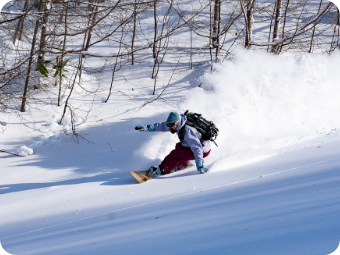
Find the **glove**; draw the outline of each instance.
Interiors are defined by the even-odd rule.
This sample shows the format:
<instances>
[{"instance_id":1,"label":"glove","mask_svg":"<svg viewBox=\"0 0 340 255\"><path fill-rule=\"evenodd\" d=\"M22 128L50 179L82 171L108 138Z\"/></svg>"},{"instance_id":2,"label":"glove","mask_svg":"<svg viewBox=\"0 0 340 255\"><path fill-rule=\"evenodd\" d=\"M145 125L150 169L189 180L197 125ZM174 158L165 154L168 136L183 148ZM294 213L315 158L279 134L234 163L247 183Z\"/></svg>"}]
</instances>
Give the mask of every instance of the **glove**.
<instances>
[{"instance_id":1,"label":"glove","mask_svg":"<svg viewBox=\"0 0 340 255\"><path fill-rule=\"evenodd\" d=\"M196 166L198 171L202 174L206 172L202 162L198 161L200 162L196 162Z\"/></svg>"},{"instance_id":2,"label":"glove","mask_svg":"<svg viewBox=\"0 0 340 255\"><path fill-rule=\"evenodd\" d=\"M154 125L139 125L135 127L135 131L136 130L147 132L154 132L155 130Z\"/></svg>"},{"instance_id":3,"label":"glove","mask_svg":"<svg viewBox=\"0 0 340 255\"><path fill-rule=\"evenodd\" d=\"M147 126L146 125L142 126L144 125L139 125L135 127L135 130L143 131L147 131Z\"/></svg>"}]
</instances>

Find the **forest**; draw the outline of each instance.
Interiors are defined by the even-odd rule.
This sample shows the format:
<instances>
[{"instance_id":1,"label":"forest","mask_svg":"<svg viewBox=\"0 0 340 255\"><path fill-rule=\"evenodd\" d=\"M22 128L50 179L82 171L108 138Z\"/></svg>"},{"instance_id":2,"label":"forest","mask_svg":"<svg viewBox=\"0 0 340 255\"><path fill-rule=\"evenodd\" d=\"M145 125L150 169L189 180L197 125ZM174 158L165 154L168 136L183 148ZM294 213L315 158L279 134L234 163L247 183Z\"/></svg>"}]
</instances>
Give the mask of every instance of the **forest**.
<instances>
[{"instance_id":1,"label":"forest","mask_svg":"<svg viewBox=\"0 0 340 255\"><path fill-rule=\"evenodd\" d=\"M133 0L97 0L84 1L52 0L16 0L6 4L0 14L0 109L4 112L9 111L22 112L29 111L29 106L37 102L41 104L50 104L52 99L60 108L62 115L60 122L67 113L73 120L79 111L83 112L81 119L85 122L88 110L71 103L75 87L89 93L95 94L98 90L88 90L83 84L84 72L95 76L107 71L111 72L111 83L102 85L100 90L107 90L107 95L103 103L108 102L112 93L116 93L114 86L117 77L122 69L148 61L151 63L148 76L152 79L152 100L158 100L171 82L171 76L161 91L157 91L163 66L170 67L174 74L178 65L186 64L188 71L203 63L208 62L212 73L215 65L233 57L232 51L237 48L266 51L276 55L303 53L326 53L331 54L339 49L340 30L339 25L339 11L333 3L322 0L278 0L274 1L254 0L159 0L153 1ZM98 63L95 68L88 68L94 61ZM39 96L44 94L44 100Z\"/></svg>"}]
</instances>

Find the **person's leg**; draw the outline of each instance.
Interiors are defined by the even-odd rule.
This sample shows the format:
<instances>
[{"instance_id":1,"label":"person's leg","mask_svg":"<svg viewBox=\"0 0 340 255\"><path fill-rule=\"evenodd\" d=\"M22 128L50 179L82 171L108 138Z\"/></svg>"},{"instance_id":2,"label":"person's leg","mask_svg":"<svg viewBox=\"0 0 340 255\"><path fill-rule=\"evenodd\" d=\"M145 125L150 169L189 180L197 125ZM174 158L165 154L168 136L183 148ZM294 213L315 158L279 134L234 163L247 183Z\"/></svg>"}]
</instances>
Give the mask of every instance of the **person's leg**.
<instances>
[{"instance_id":1,"label":"person's leg","mask_svg":"<svg viewBox=\"0 0 340 255\"><path fill-rule=\"evenodd\" d=\"M185 167L186 169L189 163L189 160L182 160L176 167L176 171L185 169ZM207 157L210 153L210 151L207 152L203 154L203 158Z\"/></svg>"},{"instance_id":2,"label":"person's leg","mask_svg":"<svg viewBox=\"0 0 340 255\"><path fill-rule=\"evenodd\" d=\"M175 167L179 165L183 165L183 166L187 165L189 160L193 160L194 159L194 155L190 148L188 147L183 147L181 143L177 143L175 149L171 151L169 155L167 155L161 164L160 167L163 171L166 174L170 173Z\"/></svg>"},{"instance_id":3,"label":"person's leg","mask_svg":"<svg viewBox=\"0 0 340 255\"><path fill-rule=\"evenodd\" d=\"M176 171L185 169L185 167L186 169L189 163L189 160L184 160L180 162L176 167Z\"/></svg>"}]
</instances>

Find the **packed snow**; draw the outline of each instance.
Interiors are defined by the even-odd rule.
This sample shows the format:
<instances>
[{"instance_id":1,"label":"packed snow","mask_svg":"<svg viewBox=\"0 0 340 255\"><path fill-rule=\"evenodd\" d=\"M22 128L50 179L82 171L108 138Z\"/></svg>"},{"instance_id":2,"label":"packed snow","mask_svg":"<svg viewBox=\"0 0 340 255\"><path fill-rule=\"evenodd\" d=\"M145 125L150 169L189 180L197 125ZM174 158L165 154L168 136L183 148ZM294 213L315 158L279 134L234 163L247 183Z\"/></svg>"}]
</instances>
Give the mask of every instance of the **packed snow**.
<instances>
[{"instance_id":1,"label":"packed snow","mask_svg":"<svg viewBox=\"0 0 340 255\"><path fill-rule=\"evenodd\" d=\"M29 148L24 145L20 147L17 151L18 155L22 156L26 156L34 154L33 153L33 149L31 148Z\"/></svg>"}]
</instances>

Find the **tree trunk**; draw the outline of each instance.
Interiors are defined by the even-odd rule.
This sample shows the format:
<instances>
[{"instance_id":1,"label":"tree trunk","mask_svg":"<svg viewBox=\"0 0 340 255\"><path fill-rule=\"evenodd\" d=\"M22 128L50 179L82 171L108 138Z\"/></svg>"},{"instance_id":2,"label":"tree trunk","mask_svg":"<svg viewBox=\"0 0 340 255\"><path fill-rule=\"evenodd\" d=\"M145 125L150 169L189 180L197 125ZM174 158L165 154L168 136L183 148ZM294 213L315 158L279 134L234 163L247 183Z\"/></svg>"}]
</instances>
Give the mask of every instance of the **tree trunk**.
<instances>
[{"instance_id":1,"label":"tree trunk","mask_svg":"<svg viewBox=\"0 0 340 255\"><path fill-rule=\"evenodd\" d=\"M240 3L243 15L244 15L245 25L246 32L245 45L246 48L249 47L249 41L250 43L249 34L248 17L242 2L242 0L240 0Z\"/></svg>"},{"instance_id":2,"label":"tree trunk","mask_svg":"<svg viewBox=\"0 0 340 255\"><path fill-rule=\"evenodd\" d=\"M133 30L131 46L131 62L133 66L134 64L134 46L136 31L136 24L137 8L137 0L135 0L134 8L133 21Z\"/></svg>"},{"instance_id":3,"label":"tree trunk","mask_svg":"<svg viewBox=\"0 0 340 255\"><path fill-rule=\"evenodd\" d=\"M13 39L13 43L14 45L18 36L19 40L21 40L23 27L24 22L26 14L24 17L23 15L23 17L19 19L14 35ZM27 12L29 3L29 0L26 0L25 3L23 10L23 12ZM18 35L19 33L19 37Z\"/></svg>"},{"instance_id":4,"label":"tree trunk","mask_svg":"<svg viewBox=\"0 0 340 255\"><path fill-rule=\"evenodd\" d=\"M94 12L92 16L91 22L91 26L88 32L87 40L85 48L85 51L89 51L88 50L90 43L92 35L93 27L94 24L96 19L98 8L98 6L95 6L93 9Z\"/></svg>"},{"instance_id":5,"label":"tree trunk","mask_svg":"<svg viewBox=\"0 0 340 255\"><path fill-rule=\"evenodd\" d=\"M336 32L338 32L337 47L340 47L339 43L340 35L340 13L338 8L337 10L337 14L338 12L337 17L337 25L338 31Z\"/></svg>"},{"instance_id":6,"label":"tree trunk","mask_svg":"<svg viewBox=\"0 0 340 255\"><path fill-rule=\"evenodd\" d=\"M192 59L193 51L193 32L191 27L190 34L190 60L189 67L192 71L193 67Z\"/></svg>"},{"instance_id":7,"label":"tree trunk","mask_svg":"<svg viewBox=\"0 0 340 255\"><path fill-rule=\"evenodd\" d=\"M38 54L37 68L44 60L44 48L46 44L46 28L48 21L48 9L47 4L50 2L47 0L47 2L43 2L42 5L43 5L42 8L44 12L43 19L42 17L42 22L40 42Z\"/></svg>"},{"instance_id":8,"label":"tree trunk","mask_svg":"<svg viewBox=\"0 0 340 255\"><path fill-rule=\"evenodd\" d=\"M115 79L115 75L116 73L120 68L121 67L117 68L118 64L118 59L119 57L117 56L115 60L115 64L113 69L112 71L112 75L110 87L108 96L106 100L105 99L105 103L107 103L111 95L113 86L113 83ZM122 29L122 32L120 40L119 45L118 56L121 53L122 46L124 34L124 29ZM120 61L120 66L121 64L121 59Z\"/></svg>"},{"instance_id":9,"label":"tree trunk","mask_svg":"<svg viewBox=\"0 0 340 255\"><path fill-rule=\"evenodd\" d=\"M215 0L214 9L214 17L213 26L212 41L212 45L216 50L216 58L217 58L219 54L220 44L220 28L221 22L220 18L221 14L221 0Z\"/></svg>"},{"instance_id":10,"label":"tree trunk","mask_svg":"<svg viewBox=\"0 0 340 255\"><path fill-rule=\"evenodd\" d=\"M213 32L212 19L212 5L211 7L212 0L210 0L209 7L210 5L210 30L209 45L210 55L210 59L211 71L213 71L213 55L212 48L213 50L212 36Z\"/></svg>"},{"instance_id":11,"label":"tree trunk","mask_svg":"<svg viewBox=\"0 0 340 255\"><path fill-rule=\"evenodd\" d=\"M268 42L269 42L271 41L272 27L274 17L275 13L276 7L277 2L275 2L275 7L273 9L273 13L271 17L271 20L269 29ZM267 48L267 53L269 50L269 45Z\"/></svg>"},{"instance_id":12,"label":"tree trunk","mask_svg":"<svg viewBox=\"0 0 340 255\"><path fill-rule=\"evenodd\" d=\"M79 74L80 71L82 67L82 57L83 56L79 55L79 60L76 74L75 74L72 85L71 86L70 92L65 102L63 113L61 118L59 124L61 124L64 117L66 113L67 107L69 107L69 104L68 103L71 96L74 88L75 86L76 79Z\"/></svg>"},{"instance_id":13,"label":"tree trunk","mask_svg":"<svg viewBox=\"0 0 340 255\"><path fill-rule=\"evenodd\" d=\"M58 106L62 105L61 104L61 95L62 79L64 62L65 50L66 46L67 30L67 18L68 0L65 5L65 2L64 5L64 24L65 24L64 28L64 32L65 32L63 44L62 53L60 61L59 81L59 87L58 102Z\"/></svg>"},{"instance_id":14,"label":"tree trunk","mask_svg":"<svg viewBox=\"0 0 340 255\"><path fill-rule=\"evenodd\" d=\"M255 3L255 0L250 0L247 6L247 22L246 26L248 27L247 32L248 30L248 36L246 36L245 45L248 49L250 47L250 43L252 39L253 23L253 11Z\"/></svg>"},{"instance_id":15,"label":"tree trunk","mask_svg":"<svg viewBox=\"0 0 340 255\"><path fill-rule=\"evenodd\" d=\"M153 58L156 58L157 53L156 50L156 45L157 41L156 43L157 37L157 8L156 10L157 4L157 0L154 0L154 36L153 51Z\"/></svg>"},{"instance_id":16,"label":"tree trunk","mask_svg":"<svg viewBox=\"0 0 340 255\"><path fill-rule=\"evenodd\" d=\"M334 52L334 49L338 46L334 46L335 44L335 37L336 33L337 29L336 31L337 25L337 23L335 23L334 26L334 30L332 38L331 46L330 48L329 55L333 50Z\"/></svg>"},{"instance_id":17,"label":"tree trunk","mask_svg":"<svg viewBox=\"0 0 340 255\"><path fill-rule=\"evenodd\" d=\"M278 40L279 34L279 26L280 22L281 8L282 0L277 0L275 15L274 29L273 34L273 43L277 38Z\"/></svg>"},{"instance_id":18,"label":"tree trunk","mask_svg":"<svg viewBox=\"0 0 340 255\"><path fill-rule=\"evenodd\" d=\"M281 10L282 0L277 0L276 4L275 17L274 25L273 38L273 42L275 42L279 37L279 28L281 16ZM278 46L273 46L272 48L272 52L276 52Z\"/></svg>"},{"instance_id":19,"label":"tree trunk","mask_svg":"<svg viewBox=\"0 0 340 255\"><path fill-rule=\"evenodd\" d=\"M285 9L284 17L284 21L282 29L282 39L284 39L285 31L286 22L287 16L288 8L290 1L291 0L287 0L286 6ZM282 50L283 46L283 42L279 47L278 54L280 54Z\"/></svg>"},{"instance_id":20,"label":"tree trunk","mask_svg":"<svg viewBox=\"0 0 340 255\"><path fill-rule=\"evenodd\" d=\"M316 25L315 27L316 22L316 20L313 28L311 40L310 45L309 53L312 53L313 42L315 33ZM317 14L318 16L322 5L322 0L321 0L319 6Z\"/></svg>"},{"instance_id":21,"label":"tree trunk","mask_svg":"<svg viewBox=\"0 0 340 255\"><path fill-rule=\"evenodd\" d=\"M27 99L27 94L30 78L32 68L34 52L36 40L37 35L39 26L40 26L40 23L39 16L36 21L36 22L33 35L31 48L28 66L27 70L27 74L24 87L24 91L22 99L21 109L20 110L21 112L25 112L26 101ZM39 1L38 11L41 11L41 4L42 0Z\"/></svg>"}]
</instances>

